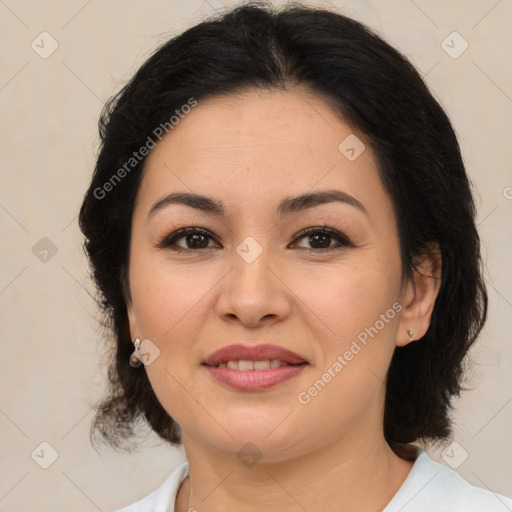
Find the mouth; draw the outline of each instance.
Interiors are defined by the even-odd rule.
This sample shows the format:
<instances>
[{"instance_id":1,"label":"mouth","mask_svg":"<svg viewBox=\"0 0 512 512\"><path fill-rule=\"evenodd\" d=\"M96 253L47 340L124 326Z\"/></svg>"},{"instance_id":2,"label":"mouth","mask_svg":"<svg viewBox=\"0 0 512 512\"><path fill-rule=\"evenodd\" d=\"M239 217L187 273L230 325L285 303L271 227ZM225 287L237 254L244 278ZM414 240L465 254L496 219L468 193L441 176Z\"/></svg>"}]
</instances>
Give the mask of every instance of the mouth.
<instances>
[{"instance_id":1,"label":"mouth","mask_svg":"<svg viewBox=\"0 0 512 512\"><path fill-rule=\"evenodd\" d=\"M256 369L267 369L287 365L297 365L307 363L307 360L298 354L290 350L276 345L264 344L254 345L240 344L226 346L210 354L202 363L207 366L218 366L225 363L227 368L229 362L233 369L246 370L251 370L255 368L250 365L256 363L259 368ZM238 365L236 368L235 363Z\"/></svg>"},{"instance_id":2,"label":"mouth","mask_svg":"<svg viewBox=\"0 0 512 512\"><path fill-rule=\"evenodd\" d=\"M294 364L277 359L256 360L256 361L245 359L240 360L233 360L225 361L213 366L216 368L228 368L241 371L261 370L263 371L288 366L298 366L307 364L306 362L298 364Z\"/></svg>"},{"instance_id":3,"label":"mouth","mask_svg":"<svg viewBox=\"0 0 512 512\"><path fill-rule=\"evenodd\" d=\"M218 381L232 388L245 391L258 391L270 388L294 377L310 365L304 358L289 350L273 345L230 345L213 353L202 362L202 366Z\"/></svg>"}]
</instances>

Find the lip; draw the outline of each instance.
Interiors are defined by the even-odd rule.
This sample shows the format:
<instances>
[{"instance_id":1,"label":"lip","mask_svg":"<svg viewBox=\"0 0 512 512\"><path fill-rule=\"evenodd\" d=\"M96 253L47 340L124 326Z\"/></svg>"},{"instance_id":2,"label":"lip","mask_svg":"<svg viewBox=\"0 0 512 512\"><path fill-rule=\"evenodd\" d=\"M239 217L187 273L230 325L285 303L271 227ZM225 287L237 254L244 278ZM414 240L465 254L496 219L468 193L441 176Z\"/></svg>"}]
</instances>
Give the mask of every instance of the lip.
<instances>
[{"instance_id":1,"label":"lip","mask_svg":"<svg viewBox=\"0 0 512 512\"><path fill-rule=\"evenodd\" d=\"M202 366L217 380L230 387L244 391L259 391L267 389L293 378L305 369L309 365L306 360L294 352L275 345L264 344L253 346L238 344L227 346L214 352L203 361ZM254 361L272 359L278 359L290 365L264 370L249 370L245 371L223 367L215 366L220 363L240 359Z\"/></svg>"},{"instance_id":2,"label":"lip","mask_svg":"<svg viewBox=\"0 0 512 512\"><path fill-rule=\"evenodd\" d=\"M306 363L294 366L286 366L265 370L252 370L244 371L222 367L208 366L203 366L211 375L219 381L235 389L245 391L259 391L267 389L290 379L294 377L305 369L308 365Z\"/></svg>"},{"instance_id":3,"label":"lip","mask_svg":"<svg viewBox=\"0 0 512 512\"><path fill-rule=\"evenodd\" d=\"M306 360L294 352L275 345L268 344L252 345L234 344L222 348L209 355L203 362L204 365L211 367L215 366L223 362L234 360L249 360L254 361L272 359L278 359L293 365L297 365L308 362Z\"/></svg>"}]
</instances>

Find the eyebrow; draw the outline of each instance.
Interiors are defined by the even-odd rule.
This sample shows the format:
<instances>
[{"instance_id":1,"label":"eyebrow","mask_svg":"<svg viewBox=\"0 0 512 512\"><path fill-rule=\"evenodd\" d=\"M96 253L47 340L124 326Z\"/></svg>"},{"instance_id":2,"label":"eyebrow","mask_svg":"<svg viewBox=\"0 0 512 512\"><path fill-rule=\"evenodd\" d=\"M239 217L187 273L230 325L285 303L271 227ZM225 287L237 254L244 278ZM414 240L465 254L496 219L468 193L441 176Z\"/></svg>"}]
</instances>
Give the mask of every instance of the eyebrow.
<instances>
[{"instance_id":1,"label":"eyebrow","mask_svg":"<svg viewBox=\"0 0 512 512\"><path fill-rule=\"evenodd\" d=\"M355 207L368 216L368 212L364 205L356 198L343 191L342 190L327 190L311 193L307 193L292 197L288 197L282 200L277 209L277 213L281 217L315 207L319 205L335 202L340 202ZM215 200L206 196L184 192L176 192L168 195L156 202L151 208L148 214L148 218L158 211L171 204L182 204L204 212L224 216L226 211L222 202Z\"/></svg>"}]
</instances>

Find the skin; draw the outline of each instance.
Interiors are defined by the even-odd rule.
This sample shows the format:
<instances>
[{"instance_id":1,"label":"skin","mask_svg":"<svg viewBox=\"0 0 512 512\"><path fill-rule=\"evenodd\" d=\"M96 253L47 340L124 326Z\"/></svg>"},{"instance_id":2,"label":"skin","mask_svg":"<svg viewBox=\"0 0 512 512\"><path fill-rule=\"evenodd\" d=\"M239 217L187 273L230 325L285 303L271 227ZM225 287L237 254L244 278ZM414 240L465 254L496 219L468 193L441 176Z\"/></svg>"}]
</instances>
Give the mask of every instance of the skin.
<instances>
[{"instance_id":1,"label":"skin","mask_svg":"<svg viewBox=\"0 0 512 512\"><path fill-rule=\"evenodd\" d=\"M413 464L393 453L382 435L386 374L395 346L410 343L409 328L420 339L427 330L438 289L439 257L424 257L411 280L403 280L393 205L378 176L376 159L365 136L337 116L322 99L306 91L297 89L275 92L258 90L201 101L149 154L133 215L127 307L132 338L151 339L161 353L145 370L158 399L169 414L180 424L191 475L181 487L175 504L178 512L194 507L200 512L224 510L264 511L373 511L383 509L405 480ZM237 391L217 381L200 364L214 350L243 340L250 343L272 343L295 351L310 363L297 377L260 392ZM374 324L396 302L403 307L306 406L297 400L298 393L306 391L348 350L358 334ZM333 201L279 218L275 208L285 197L336 188L360 200L369 215L350 205ZM183 204L170 204L147 217L152 206L170 192L199 193L224 202L225 216L202 212ZM191 245L184 237L175 242L183 251L156 247L160 240L180 227L197 226L210 231L211 237ZM335 238L323 240L329 251L307 236L297 239L300 230L325 225L347 236L355 247L339 245ZM349 161L337 148L349 134L355 134L367 147L355 161ZM249 235L262 247L262 254L251 264L240 257L235 248ZM250 441L263 456L251 468L240 461L236 453Z\"/></svg>"}]
</instances>

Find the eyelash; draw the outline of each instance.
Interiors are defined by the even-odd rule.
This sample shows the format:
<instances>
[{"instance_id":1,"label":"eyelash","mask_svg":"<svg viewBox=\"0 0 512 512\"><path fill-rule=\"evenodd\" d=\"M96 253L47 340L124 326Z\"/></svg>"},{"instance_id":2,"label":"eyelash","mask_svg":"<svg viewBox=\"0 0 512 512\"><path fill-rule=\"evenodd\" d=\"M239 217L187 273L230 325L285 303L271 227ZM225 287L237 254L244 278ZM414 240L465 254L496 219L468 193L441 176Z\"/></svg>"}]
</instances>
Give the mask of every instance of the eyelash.
<instances>
[{"instance_id":1,"label":"eyelash","mask_svg":"<svg viewBox=\"0 0 512 512\"><path fill-rule=\"evenodd\" d=\"M294 243L303 238L309 235L316 234L329 235L339 243L338 246L316 249L299 248L309 253L324 253L340 249L344 247L356 247L347 236L334 229L324 226L319 227L314 227L303 230L297 234L292 243ZM156 247L162 249L170 249L177 252L184 252L191 251L196 252L207 249L211 249L213 247L208 247L196 249L185 248L174 245L178 240L192 234L200 234L215 240L215 239L208 230L197 227L186 227L178 230L164 237L161 241L156 244Z\"/></svg>"}]
</instances>

